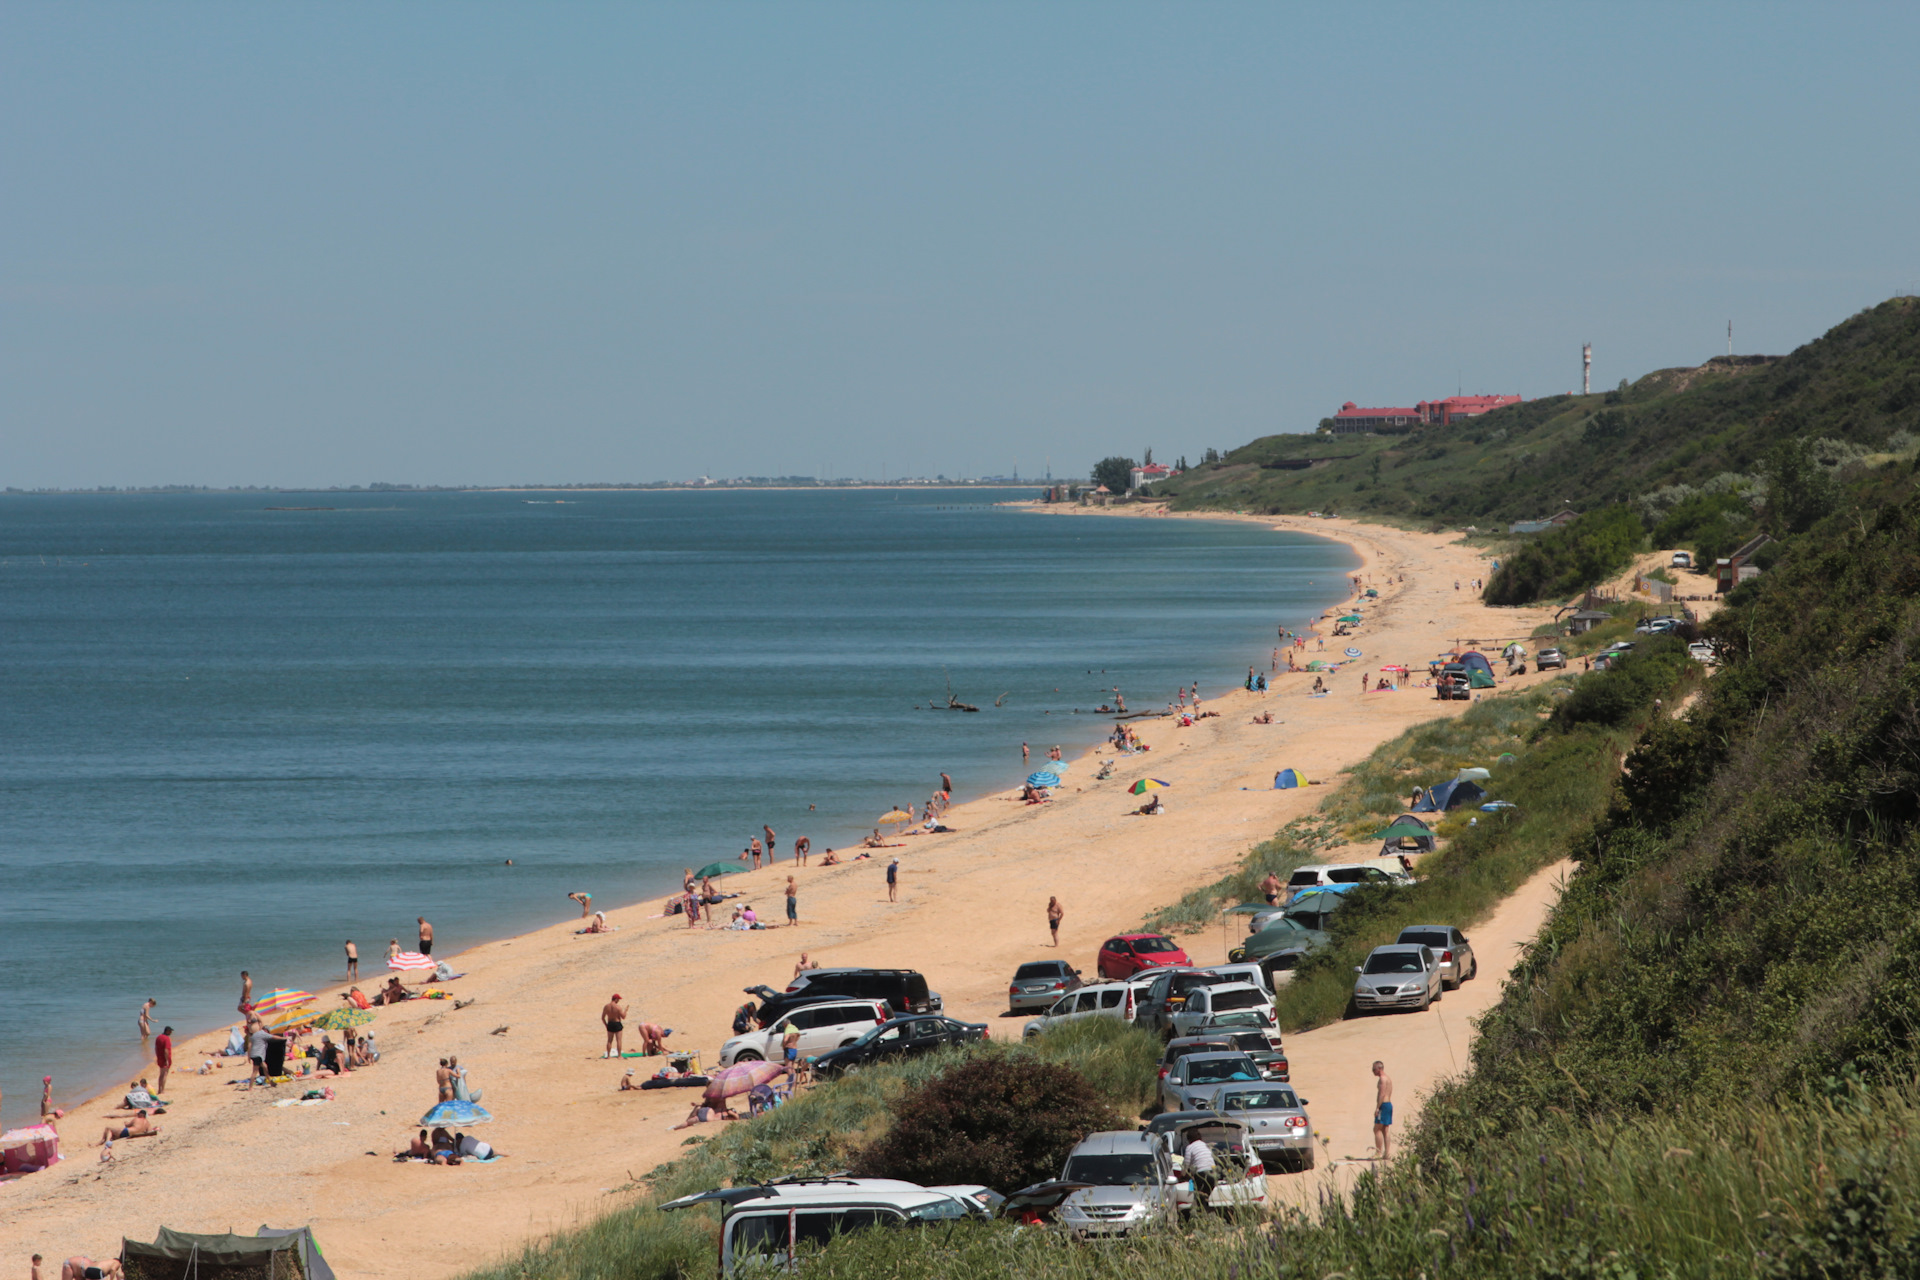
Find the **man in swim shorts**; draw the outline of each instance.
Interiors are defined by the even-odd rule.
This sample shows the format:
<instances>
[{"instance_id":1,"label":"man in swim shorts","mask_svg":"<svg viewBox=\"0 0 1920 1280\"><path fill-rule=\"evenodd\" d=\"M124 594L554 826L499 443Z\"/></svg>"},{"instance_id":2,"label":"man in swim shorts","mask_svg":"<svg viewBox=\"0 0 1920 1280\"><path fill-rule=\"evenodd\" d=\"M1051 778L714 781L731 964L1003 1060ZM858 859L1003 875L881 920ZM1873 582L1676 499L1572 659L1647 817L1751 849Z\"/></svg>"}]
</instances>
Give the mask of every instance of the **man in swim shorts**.
<instances>
[{"instance_id":1,"label":"man in swim shorts","mask_svg":"<svg viewBox=\"0 0 1920 1280\"><path fill-rule=\"evenodd\" d=\"M105 1146L116 1140L157 1135L161 1129L148 1118L148 1113L145 1109L138 1111L136 1116L121 1126L117 1127L110 1126L104 1130L102 1140L98 1145Z\"/></svg>"},{"instance_id":2,"label":"man in swim shorts","mask_svg":"<svg viewBox=\"0 0 1920 1280\"><path fill-rule=\"evenodd\" d=\"M418 949L422 955L428 956L432 955L433 929L430 923L425 921L423 917L417 918L419 942Z\"/></svg>"},{"instance_id":3,"label":"man in swim shorts","mask_svg":"<svg viewBox=\"0 0 1920 1280\"><path fill-rule=\"evenodd\" d=\"M621 1003L622 996L618 993L614 993L609 1001L603 1008L601 1016L607 1033L607 1046L603 1057L609 1058L624 1054L623 1031L627 1011Z\"/></svg>"},{"instance_id":4,"label":"man in swim shorts","mask_svg":"<svg viewBox=\"0 0 1920 1280\"><path fill-rule=\"evenodd\" d=\"M61 1280L119 1280L123 1273L120 1262L116 1259L107 1259L99 1263L83 1256L75 1256L66 1260L61 1270Z\"/></svg>"},{"instance_id":5,"label":"man in swim shorts","mask_svg":"<svg viewBox=\"0 0 1920 1280\"><path fill-rule=\"evenodd\" d=\"M790 1020L782 1040L783 1056L790 1073L794 1072L797 1068L800 1031Z\"/></svg>"},{"instance_id":6,"label":"man in swim shorts","mask_svg":"<svg viewBox=\"0 0 1920 1280\"><path fill-rule=\"evenodd\" d=\"M1373 1130L1377 1160L1384 1161L1390 1159L1390 1127L1393 1121L1392 1082L1385 1070L1383 1062L1375 1061L1372 1065L1372 1072L1376 1079L1376 1109L1373 1121Z\"/></svg>"},{"instance_id":7,"label":"man in swim shorts","mask_svg":"<svg viewBox=\"0 0 1920 1280\"><path fill-rule=\"evenodd\" d=\"M789 927L797 924L797 888L794 876L789 875L786 882L785 891L786 914Z\"/></svg>"}]
</instances>

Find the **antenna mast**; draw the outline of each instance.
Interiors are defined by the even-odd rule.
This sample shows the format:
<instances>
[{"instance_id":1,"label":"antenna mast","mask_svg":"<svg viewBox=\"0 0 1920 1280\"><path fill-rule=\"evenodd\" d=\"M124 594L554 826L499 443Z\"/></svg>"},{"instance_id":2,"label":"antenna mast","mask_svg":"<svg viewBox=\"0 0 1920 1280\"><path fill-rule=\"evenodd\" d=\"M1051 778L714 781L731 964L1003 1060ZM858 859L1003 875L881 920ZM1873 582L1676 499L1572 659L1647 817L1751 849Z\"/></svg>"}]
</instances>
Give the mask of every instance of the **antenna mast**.
<instances>
[{"instance_id":1,"label":"antenna mast","mask_svg":"<svg viewBox=\"0 0 1920 1280\"><path fill-rule=\"evenodd\" d=\"M1728 354L1730 358L1733 354L1733 325L1730 319L1727 326L1728 344Z\"/></svg>"}]
</instances>

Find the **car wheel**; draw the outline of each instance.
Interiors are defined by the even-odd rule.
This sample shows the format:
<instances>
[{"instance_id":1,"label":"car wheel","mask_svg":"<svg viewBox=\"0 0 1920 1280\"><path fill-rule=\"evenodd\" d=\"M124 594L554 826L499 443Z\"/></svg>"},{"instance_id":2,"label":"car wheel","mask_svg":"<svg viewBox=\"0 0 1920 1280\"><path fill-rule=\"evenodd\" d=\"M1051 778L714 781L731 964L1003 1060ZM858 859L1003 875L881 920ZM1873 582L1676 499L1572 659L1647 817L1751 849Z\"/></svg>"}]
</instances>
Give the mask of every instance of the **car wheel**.
<instances>
[{"instance_id":1,"label":"car wheel","mask_svg":"<svg viewBox=\"0 0 1920 1280\"><path fill-rule=\"evenodd\" d=\"M1362 1016L1362 1012L1356 1002L1350 997L1343 1014L1343 1019L1353 1019Z\"/></svg>"},{"instance_id":2,"label":"car wheel","mask_svg":"<svg viewBox=\"0 0 1920 1280\"><path fill-rule=\"evenodd\" d=\"M1477 977L1477 956L1471 960L1467 978L1470 980Z\"/></svg>"},{"instance_id":3,"label":"car wheel","mask_svg":"<svg viewBox=\"0 0 1920 1280\"><path fill-rule=\"evenodd\" d=\"M1315 1152L1310 1148L1299 1154L1296 1160L1296 1172L1310 1172L1315 1166Z\"/></svg>"},{"instance_id":4,"label":"car wheel","mask_svg":"<svg viewBox=\"0 0 1920 1280\"><path fill-rule=\"evenodd\" d=\"M859 1073L860 1069L860 1064L856 1063L849 1063L837 1069L835 1075L840 1078L845 1078L853 1076Z\"/></svg>"},{"instance_id":5,"label":"car wheel","mask_svg":"<svg viewBox=\"0 0 1920 1280\"><path fill-rule=\"evenodd\" d=\"M736 1054L734 1060L736 1063L743 1062L756 1062L762 1060L762 1054L751 1050L743 1050Z\"/></svg>"},{"instance_id":6,"label":"car wheel","mask_svg":"<svg viewBox=\"0 0 1920 1280\"><path fill-rule=\"evenodd\" d=\"M852 1038L842 1042L839 1048L846 1048L856 1043L856 1039Z\"/></svg>"}]
</instances>

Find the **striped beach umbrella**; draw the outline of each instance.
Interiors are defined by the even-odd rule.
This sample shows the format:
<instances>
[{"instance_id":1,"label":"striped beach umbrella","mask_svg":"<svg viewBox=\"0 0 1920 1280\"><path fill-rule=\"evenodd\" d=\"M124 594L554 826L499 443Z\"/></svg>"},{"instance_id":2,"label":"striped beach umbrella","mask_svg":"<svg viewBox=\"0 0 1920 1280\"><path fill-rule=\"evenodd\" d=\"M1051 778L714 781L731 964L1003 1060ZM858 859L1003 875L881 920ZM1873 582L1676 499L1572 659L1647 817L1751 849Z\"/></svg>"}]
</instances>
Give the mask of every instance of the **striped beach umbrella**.
<instances>
[{"instance_id":1,"label":"striped beach umbrella","mask_svg":"<svg viewBox=\"0 0 1920 1280\"><path fill-rule=\"evenodd\" d=\"M318 1028L330 1030L343 1030L367 1024L375 1020L374 1011L345 1007L330 1010L316 1019L314 1025Z\"/></svg>"},{"instance_id":2,"label":"striped beach umbrella","mask_svg":"<svg viewBox=\"0 0 1920 1280\"><path fill-rule=\"evenodd\" d=\"M277 1034L312 1023L320 1016L322 1011L308 1007L293 1007L276 1012L261 1017L261 1024L267 1031Z\"/></svg>"},{"instance_id":3,"label":"striped beach umbrella","mask_svg":"<svg viewBox=\"0 0 1920 1280\"><path fill-rule=\"evenodd\" d=\"M751 1061L732 1065L711 1074L704 1098L711 1103L749 1092L760 1085L769 1083L788 1072L787 1064L762 1061Z\"/></svg>"},{"instance_id":4,"label":"striped beach umbrella","mask_svg":"<svg viewBox=\"0 0 1920 1280\"><path fill-rule=\"evenodd\" d=\"M437 962L427 955L418 952L402 951L389 958L388 969L396 971L419 970L433 970L436 966Z\"/></svg>"},{"instance_id":5,"label":"striped beach umbrella","mask_svg":"<svg viewBox=\"0 0 1920 1280\"><path fill-rule=\"evenodd\" d=\"M1025 781L1028 785L1040 788L1053 788L1061 785L1061 778L1059 774L1044 770L1028 775Z\"/></svg>"},{"instance_id":6,"label":"striped beach umbrella","mask_svg":"<svg viewBox=\"0 0 1920 1280\"><path fill-rule=\"evenodd\" d=\"M315 1001L317 997L313 993L291 989L276 989L265 993L251 1004L251 1010L263 1020L269 1015Z\"/></svg>"},{"instance_id":7,"label":"striped beach umbrella","mask_svg":"<svg viewBox=\"0 0 1920 1280\"><path fill-rule=\"evenodd\" d=\"M1167 781L1151 778L1142 778L1134 783L1129 789L1131 794L1139 795L1155 790L1167 788L1171 785Z\"/></svg>"}]
</instances>

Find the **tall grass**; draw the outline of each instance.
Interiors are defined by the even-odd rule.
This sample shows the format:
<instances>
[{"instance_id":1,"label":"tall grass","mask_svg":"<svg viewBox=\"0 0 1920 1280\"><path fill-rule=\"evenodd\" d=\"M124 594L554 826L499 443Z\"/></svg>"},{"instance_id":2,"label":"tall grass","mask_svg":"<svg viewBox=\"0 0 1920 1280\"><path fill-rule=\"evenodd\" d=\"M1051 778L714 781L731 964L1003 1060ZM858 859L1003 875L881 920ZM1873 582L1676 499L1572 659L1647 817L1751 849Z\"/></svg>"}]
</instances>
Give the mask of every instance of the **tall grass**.
<instances>
[{"instance_id":1,"label":"tall grass","mask_svg":"<svg viewBox=\"0 0 1920 1280\"><path fill-rule=\"evenodd\" d=\"M1347 1280L1487 1280L1527 1277L1599 1279L1907 1276L1920 1254L1920 1146L1907 1138L1920 1123L1920 1102L1910 1088L1839 1099L1801 1097L1786 1105L1725 1105L1653 1117L1543 1131L1506 1146L1492 1159L1445 1160L1429 1168L1403 1162L1384 1174L1363 1173L1350 1197L1326 1196L1311 1210L1284 1210L1249 1221L1199 1218L1181 1228L1102 1245L1078 1245L1056 1234L977 1225L935 1233L873 1232L838 1242L806 1268L816 1280L908 1280L1010 1274L1029 1280L1250 1280L1255 1276L1343 1277Z\"/></svg>"},{"instance_id":2,"label":"tall grass","mask_svg":"<svg viewBox=\"0 0 1920 1280\"><path fill-rule=\"evenodd\" d=\"M892 1100L973 1054L985 1053L1063 1063L1081 1073L1115 1112L1115 1127L1130 1127L1153 1093L1160 1044L1154 1036L1113 1019L1095 1018L1065 1024L1024 1044L993 1041L869 1069L804 1091L787 1104L759 1117L691 1131L689 1153L648 1173L643 1185L625 1188L626 1203L581 1227L528 1243L520 1252L473 1274L473 1280L653 1280L711 1274L716 1256L718 1214L705 1208L663 1214L655 1204L715 1187L843 1171L856 1150L883 1132Z\"/></svg>"}]
</instances>

